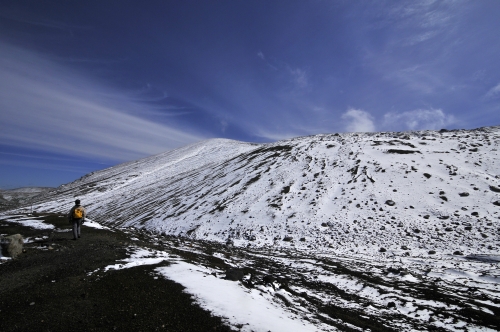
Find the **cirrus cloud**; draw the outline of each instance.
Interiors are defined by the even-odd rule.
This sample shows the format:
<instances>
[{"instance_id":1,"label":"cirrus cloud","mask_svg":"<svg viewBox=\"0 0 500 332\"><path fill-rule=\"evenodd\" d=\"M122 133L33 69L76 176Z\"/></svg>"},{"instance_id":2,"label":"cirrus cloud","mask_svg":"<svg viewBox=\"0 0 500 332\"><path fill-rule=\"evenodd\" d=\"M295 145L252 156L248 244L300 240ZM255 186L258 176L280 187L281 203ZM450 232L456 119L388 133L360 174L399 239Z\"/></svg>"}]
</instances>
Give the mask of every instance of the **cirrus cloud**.
<instances>
[{"instance_id":1,"label":"cirrus cloud","mask_svg":"<svg viewBox=\"0 0 500 332\"><path fill-rule=\"evenodd\" d=\"M488 100L488 99L492 99L500 96L500 83L490 89L484 96L483 99Z\"/></svg>"},{"instance_id":2,"label":"cirrus cloud","mask_svg":"<svg viewBox=\"0 0 500 332\"><path fill-rule=\"evenodd\" d=\"M384 127L397 128L405 127L410 130L439 129L457 123L457 119L452 115L446 114L442 109L434 109L420 109L398 113L396 112L389 112L384 115Z\"/></svg>"},{"instance_id":3,"label":"cirrus cloud","mask_svg":"<svg viewBox=\"0 0 500 332\"><path fill-rule=\"evenodd\" d=\"M125 95L97 82L88 79L81 74L70 70L40 55L0 42L0 109L0 141L3 145L21 148L33 148L43 151L75 156L79 155L116 161L125 161L161 152L203 139L202 137L178 128L174 124L154 122L136 115L156 111L151 104L138 102L134 97Z\"/></svg>"}]
</instances>

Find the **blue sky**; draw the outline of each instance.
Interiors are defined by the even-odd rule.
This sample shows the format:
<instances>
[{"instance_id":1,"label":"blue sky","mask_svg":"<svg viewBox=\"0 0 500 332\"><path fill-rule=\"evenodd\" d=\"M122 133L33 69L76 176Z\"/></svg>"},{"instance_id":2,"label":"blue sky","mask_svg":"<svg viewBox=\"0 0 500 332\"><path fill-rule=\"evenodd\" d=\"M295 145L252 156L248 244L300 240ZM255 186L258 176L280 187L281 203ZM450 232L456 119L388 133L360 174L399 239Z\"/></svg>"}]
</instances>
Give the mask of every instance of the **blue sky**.
<instances>
[{"instance_id":1,"label":"blue sky","mask_svg":"<svg viewBox=\"0 0 500 332\"><path fill-rule=\"evenodd\" d=\"M204 139L219 137L256 142L268 142L291 137L324 133L359 131L399 131L423 129L473 128L500 124L500 0L466 1L336 1L316 0L138 1L16 1L0 2L0 189L28 186L58 186L95 170L158 153Z\"/></svg>"}]
</instances>

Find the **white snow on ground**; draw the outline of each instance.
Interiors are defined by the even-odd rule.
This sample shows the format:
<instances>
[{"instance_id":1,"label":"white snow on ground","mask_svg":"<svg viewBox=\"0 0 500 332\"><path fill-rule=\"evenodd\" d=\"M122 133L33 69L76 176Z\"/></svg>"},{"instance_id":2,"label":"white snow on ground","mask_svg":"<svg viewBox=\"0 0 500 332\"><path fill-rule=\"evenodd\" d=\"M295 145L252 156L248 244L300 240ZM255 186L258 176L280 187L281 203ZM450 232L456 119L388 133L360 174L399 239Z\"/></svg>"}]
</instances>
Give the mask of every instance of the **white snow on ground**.
<instances>
[{"instance_id":1,"label":"white snow on ground","mask_svg":"<svg viewBox=\"0 0 500 332\"><path fill-rule=\"evenodd\" d=\"M471 331L494 331L493 329L475 324L459 319L449 320L447 315L456 313L461 307L444 302L413 297L411 287L420 283L425 287L443 282L440 291L463 294L464 285L477 288L475 296L481 298L487 293L498 301L498 287L500 283L499 278L486 278L470 272L458 273L446 265L458 266L465 271L476 263L484 272L487 267L499 268L483 262L471 263L460 258L455 258L451 261L436 260L434 265L423 265L424 270L415 266L410 266L411 260L397 262L399 268L405 267L411 270L413 274L384 273L387 267L395 266L393 261L364 261L345 257L317 254L313 254L308 258L294 257L294 252L247 252L244 260L235 257L227 258L220 253L214 252L213 257L224 257L227 263L251 267L257 260L270 262L281 271L281 275L291 277L290 288L293 293L279 287L279 282L272 285L257 284L253 287L249 288L238 282L222 279L224 273L216 268L211 268L205 264L186 262L177 255L173 255L165 251L148 249L132 246L129 250L131 256L101 270L105 272L114 269L132 268L143 265L154 265L166 260L170 265L156 268L156 272L166 278L182 284L200 306L225 319L226 323L243 331L333 331L338 329L334 326L318 320L318 313L315 308L303 304L303 299L293 294L304 294L325 305L334 305L346 308L354 315L361 311L364 318L387 316L390 327L405 331L416 330L408 320L425 324L432 318L432 325L450 331L460 331L464 325ZM358 277L357 274L372 271L370 275L386 280L399 279L401 287L386 286ZM498 306L497 302L476 300L474 303L464 304L478 309L488 314L495 315L489 308ZM182 246L176 246L178 250L195 253L203 259L202 246L190 243ZM347 294L360 298L362 302L346 300L337 293L332 293L329 284ZM336 326L348 326L356 331L357 327L339 320ZM356 273L338 272L337 266ZM396 304L393 310L387 308L390 302ZM309 282L302 286L298 284L299 279ZM361 307L363 301L369 301L370 305ZM323 316L328 320L335 322L331 317ZM310 287L318 282L320 287ZM429 266L436 271L430 273ZM394 315L402 315L405 319Z\"/></svg>"},{"instance_id":2,"label":"white snow on ground","mask_svg":"<svg viewBox=\"0 0 500 332\"><path fill-rule=\"evenodd\" d=\"M212 271L204 267L180 261L166 267L162 267L155 269L164 276L183 285L188 293L193 295L196 301L201 307L211 311L215 315L225 318L231 326L242 325L241 331L270 331L274 332L307 331L332 331L332 327L320 324L316 325L304 320L299 316L288 312L277 306L271 295L258 289L245 289L233 281L224 280L211 275Z\"/></svg>"},{"instance_id":3,"label":"white snow on ground","mask_svg":"<svg viewBox=\"0 0 500 332\"><path fill-rule=\"evenodd\" d=\"M44 223L43 220L38 220L43 217L25 217L13 216L9 218L2 219L2 221L12 223L17 223L22 225L23 226L29 227L37 229L54 229L55 227L51 224Z\"/></svg>"},{"instance_id":4,"label":"white snow on ground","mask_svg":"<svg viewBox=\"0 0 500 332\"><path fill-rule=\"evenodd\" d=\"M44 236L40 237L27 237L23 239L24 244L36 242L34 241L40 241L48 239L48 236Z\"/></svg>"},{"instance_id":5,"label":"white snow on ground","mask_svg":"<svg viewBox=\"0 0 500 332\"><path fill-rule=\"evenodd\" d=\"M168 254L163 252L154 251L150 251L146 249L140 248L131 248L134 252L130 257L120 261L124 263L117 264L108 266L104 269L105 272L111 269L117 270L122 269L129 268L142 265L150 265L157 264L164 260L168 259Z\"/></svg>"},{"instance_id":6,"label":"white snow on ground","mask_svg":"<svg viewBox=\"0 0 500 332\"><path fill-rule=\"evenodd\" d=\"M110 230L110 228L106 226L100 224L88 218L85 218L85 220L83 224L81 225L98 229L103 229Z\"/></svg>"},{"instance_id":7,"label":"white snow on ground","mask_svg":"<svg viewBox=\"0 0 500 332\"><path fill-rule=\"evenodd\" d=\"M102 271L125 269L143 265L153 265L165 260L169 261L172 265L157 268L156 271L161 275L186 287L186 292L194 296L195 300L201 307L210 311L214 314L221 317L231 326L243 325L240 331L268 331L277 332L282 331L286 332L293 331L333 331L331 326L318 322L312 323L303 319L299 316L284 309L272 294L278 293L283 297L289 297L284 290L275 291L270 288L262 287L248 290L238 283L218 278L212 274L215 270L198 265L191 264L175 258L171 258L167 252L146 249L137 247L130 247L131 253L130 257L122 260L116 264L105 267ZM90 273L91 275L101 270L97 270Z\"/></svg>"},{"instance_id":8,"label":"white snow on ground","mask_svg":"<svg viewBox=\"0 0 500 332\"><path fill-rule=\"evenodd\" d=\"M13 258L10 257L7 257L3 256L1 250L0 251L0 262L4 261L2 262L4 262Z\"/></svg>"}]
</instances>

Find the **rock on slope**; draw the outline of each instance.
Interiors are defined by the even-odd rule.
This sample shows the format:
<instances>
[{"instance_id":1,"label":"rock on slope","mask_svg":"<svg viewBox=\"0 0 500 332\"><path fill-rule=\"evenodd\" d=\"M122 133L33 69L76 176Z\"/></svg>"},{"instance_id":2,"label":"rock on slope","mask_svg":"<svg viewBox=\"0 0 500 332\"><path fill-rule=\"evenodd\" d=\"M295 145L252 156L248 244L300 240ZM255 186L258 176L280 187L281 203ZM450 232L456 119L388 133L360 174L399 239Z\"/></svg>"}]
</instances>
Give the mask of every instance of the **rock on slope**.
<instances>
[{"instance_id":1,"label":"rock on slope","mask_svg":"<svg viewBox=\"0 0 500 332\"><path fill-rule=\"evenodd\" d=\"M449 253L459 251L464 254L498 252L500 228L500 126L473 130L334 134L295 138L270 144L252 144L218 139L205 141L172 151L89 174L78 180L49 192L34 207L37 211L58 212L69 210L74 196L81 199L92 218L108 225L141 228L154 232L217 241L231 240L237 245L276 245L363 253L403 251Z\"/></svg>"}]
</instances>

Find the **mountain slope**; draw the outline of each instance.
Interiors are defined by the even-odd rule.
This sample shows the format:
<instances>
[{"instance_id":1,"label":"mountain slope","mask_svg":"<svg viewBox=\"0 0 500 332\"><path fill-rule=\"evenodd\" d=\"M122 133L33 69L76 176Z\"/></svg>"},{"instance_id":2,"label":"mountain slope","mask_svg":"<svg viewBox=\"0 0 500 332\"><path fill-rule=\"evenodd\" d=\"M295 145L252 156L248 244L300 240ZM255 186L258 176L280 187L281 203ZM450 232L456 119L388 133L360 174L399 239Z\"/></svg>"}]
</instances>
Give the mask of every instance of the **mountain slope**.
<instances>
[{"instance_id":1,"label":"mountain slope","mask_svg":"<svg viewBox=\"0 0 500 332\"><path fill-rule=\"evenodd\" d=\"M8 210L20 205L24 205L28 204L34 196L35 196L54 188L46 187L25 187L21 188L4 190L0 190L0 211Z\"/></svg>"},{"instance_id":2,"label":"mountain slope","mask_svg":"<svg viewBox=\"0 0 500 332\"><path fill-rule=\"evenodd\" d=\"M337 134L302 137L270 144L252 144L220 139L202 142L169 152L92 173L74 182L43 194L34 206L37 211L58 212L69 210L74 196L80 198L92 218L108 225L142 228L159 233L219 241L231 240L238 245L277 245L326 249L338 252L350 251L369 254L378 251L403 252L410 250L427 254L430 250L448 254L454 251L466 253L496 253L499 245L500 191L500 126L473 130L408 132L404 133Z\"/></svg>"}]
</instances>

